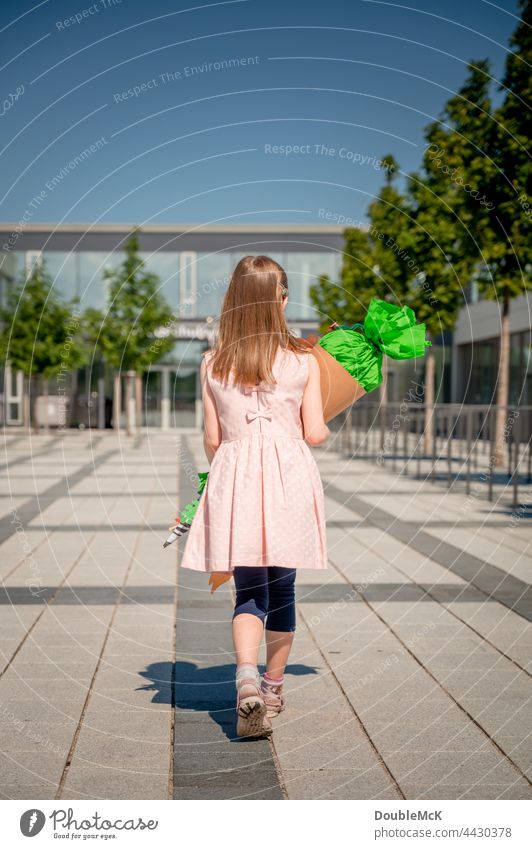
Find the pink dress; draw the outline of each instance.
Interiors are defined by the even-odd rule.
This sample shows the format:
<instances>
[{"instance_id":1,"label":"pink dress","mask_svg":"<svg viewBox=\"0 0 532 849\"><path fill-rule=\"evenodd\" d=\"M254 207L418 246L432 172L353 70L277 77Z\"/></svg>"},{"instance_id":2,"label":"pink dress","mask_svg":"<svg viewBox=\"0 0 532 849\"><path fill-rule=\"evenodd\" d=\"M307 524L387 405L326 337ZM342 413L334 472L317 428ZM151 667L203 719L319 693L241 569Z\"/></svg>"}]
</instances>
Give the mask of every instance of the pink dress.
<instances>
[{"instance_id":1,"label":"pink dress","mask_svg":"<svg viewBox=\"0 0 532 849\"><path fill-rule=\"evenodd\" d=\"M304 440L300 409L304 390L308 377L308 354L299 354L279 348L274 366L276 385L259 384L255 387L243 387L230 382L224 383L213 377L209 367L211 352L206 353L207 377L215 399L221 429L222 441L212 460L206 485L186 540L181 567L207 572L231 571L237 566L278 566L291 568L328 569L323 488L318 468L308 445Z\"/></svg>"}]
</instances>

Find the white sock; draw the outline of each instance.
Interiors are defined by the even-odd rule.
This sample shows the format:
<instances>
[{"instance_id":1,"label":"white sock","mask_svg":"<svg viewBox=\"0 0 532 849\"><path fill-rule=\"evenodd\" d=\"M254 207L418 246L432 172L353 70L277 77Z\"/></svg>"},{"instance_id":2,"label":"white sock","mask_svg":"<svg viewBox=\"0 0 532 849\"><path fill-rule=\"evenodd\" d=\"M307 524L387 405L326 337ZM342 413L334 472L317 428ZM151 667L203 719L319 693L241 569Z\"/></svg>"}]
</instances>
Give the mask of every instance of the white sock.
<instances>
[{"instance_id":1,"label":"white sock","mask_svg":"<svg viewBox=\"0 0 532 849\"><path fill-rule=\"evenodd\" d=\"M236 680L237 684L243 679L249 678L256 681L258 686L260 683L260 675L258 669L256 665L249 663L237 664L236 676Z\"/></svg>"}]
</instances>

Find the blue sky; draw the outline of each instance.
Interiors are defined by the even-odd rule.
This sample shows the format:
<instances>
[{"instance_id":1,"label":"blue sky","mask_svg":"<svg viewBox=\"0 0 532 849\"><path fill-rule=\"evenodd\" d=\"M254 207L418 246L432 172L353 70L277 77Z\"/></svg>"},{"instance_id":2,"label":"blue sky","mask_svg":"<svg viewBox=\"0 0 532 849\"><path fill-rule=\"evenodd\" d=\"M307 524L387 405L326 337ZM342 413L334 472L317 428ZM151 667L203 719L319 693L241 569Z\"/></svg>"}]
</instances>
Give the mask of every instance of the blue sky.
<instances>
[{"instance_id":1,"label":"blue sky","mask_svg":"<svg viewBox=\"0 0 532 849\"><path fill-rule=\"evenodd\" d=\"M2 0L3 86L0 219L8 221L99 223L321 223L340 215L363 221L368 203L382 184L381 156L392 152L405 173L418 167L423 149L423 128L440 114L444 102L463 83L469 59L490 58L496 80L502 76L509 37L517 24L516 2L408 0L403 4L370 0L290 2L250 0L216 3L125 0L13 3Z\"/></svg>"}]
</instances>

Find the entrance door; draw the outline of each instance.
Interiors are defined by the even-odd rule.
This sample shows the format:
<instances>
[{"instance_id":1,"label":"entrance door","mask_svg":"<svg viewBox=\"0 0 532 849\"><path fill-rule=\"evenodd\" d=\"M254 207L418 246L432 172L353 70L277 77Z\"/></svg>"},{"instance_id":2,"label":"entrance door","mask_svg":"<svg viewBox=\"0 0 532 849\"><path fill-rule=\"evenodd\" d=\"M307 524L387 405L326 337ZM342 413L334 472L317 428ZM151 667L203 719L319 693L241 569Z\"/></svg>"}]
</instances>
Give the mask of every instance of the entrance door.
<instances>
[{"instance_id":1,"label":"entrance door","mask_svg":"<svg viewBox=\"0 0 532 849\"><path fill-rule=\"evenodd\" d=\"M162 373L153 369L144 376L143 387L143 399L144 423L146 427L161 428L161 417L162 387Z\"/></svg>"},{"instance_id":2,"label":"entrance door","mask_svg":"<svg viewBox=\"0 0 532 849\"><path fill-rule=\"evenodd\" d=\"M144 378L143 399L145 426L161 428L166 430L172 428L194 428L197 424L197 367L186 369L173 366L154 366Z\"/></svg>"},{"instance_id":3,"label":"entrance door","mask_svg":"<svg viewBox=\"0 0 532 849\"><path fill-rule=\"evenodd\" d=\"M192 428L196 426L196 413L197 369L195 369L182 377L177 370L170 370L170 427L183 427Z\"/></svg>"}]
</instances>

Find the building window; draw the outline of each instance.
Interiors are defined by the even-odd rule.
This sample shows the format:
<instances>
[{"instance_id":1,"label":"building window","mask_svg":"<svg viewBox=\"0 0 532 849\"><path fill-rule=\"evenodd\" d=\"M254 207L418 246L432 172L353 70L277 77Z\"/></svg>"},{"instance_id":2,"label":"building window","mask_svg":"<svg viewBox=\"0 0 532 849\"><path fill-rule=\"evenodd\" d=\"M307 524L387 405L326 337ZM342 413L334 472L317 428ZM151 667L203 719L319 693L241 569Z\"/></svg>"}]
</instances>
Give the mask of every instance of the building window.
<instances>
[{"instance_id":1,"label":"building window","mask_svg":"<svg viewBox=\"0 0 532 849\"><path fill-rule=\"evenodd\" d=\"M162 295L173 310L177 304L179 299L179 252L159 251L157 253L141 252L140 255L145 263L145 269L149 272L155 274L159 279L159 285L158 292Z\"/></svg>"},{"instance_id":2,"label":"building window","mask_svg":"<svg viewBox=\"0 0 532 849\"><path fill-rule=\"evenodd\" d=\"M22 254L13 252L7 253L0 253L0 306L6 308L8 303L9 293L16 285L22 269Z\"/></svg>"},{"instance_id":3,"label":"building window","mask_svg":"<svg viewBox=\"0 0 532 849\"><path fill-rule=\"evenodd\" d=\"M496 403L496 387L499 364L499 351L500 339L498 337L458 346L458 361L457 365L460 382L458 387L459 399L467 403L476 403L485 404ZM526 405L532 403L532 342L530 331L510 335L509 405Z\"/></svg>"},{"instance_id":4,"label":"building window","mask_svg":"<svg viewBox=\"0 0 532 849\"><path fill-rule=\"evenodd\" d=\"M79 254L72 252L46 251L43 255L44 265L45 269L52 281L53 292L66 300L70 300L79 297L79 275L78 270L79 258Z\"/></svg>"},{"instance_id":5,"label":"building window","mask_svg":"<svg viewBox=\"0 0 532 849\"><path fill-rule=\"evenodd\" d=\"M108 253L104 252L79 252L77 255L78 259L77 268L80 304L83 309L89 307L102 309L106 306L108 298L107 294L108 283L104 279L103 274L106 269L118 269L125 259L125 253L121 252Z\"/></svg>"},{"instance_id":6,"label":"building window","mask_svg":"<svg viewBox=\"0 0 532 849\"><path fill-rule=\"evenodd\" d=\"M523 367L524 371L522 404L526 405L532 405L532 343L530 332L524 334L523 353Z\"/></svg>"},{"instance_id":7,"label":"building window","mask_svg":"<svg viewBox=\"0 0 532 849\"><path fill-rule=\"evenodd\" d=\"M498 365L499 339L495 338L458 346L458 371L460 382L458 389L460 399L469 404L488 404L494 402L494 396Z\"/></svg>"},{"instance_id":8,"label":"building window","mask_svg":"<svg viewBox=\"0 0 532 849\"><path fill-rule=\"evenodd\" d=\"M181 252L179 256L179 298L178 305L180 313L185 317L196 317L198 305L197 301L198 297L197 288L197 256L196 252Z\"/></svg>"},{"instance_id":9,"label":"building window","mask_svg":"<svg viewBox=\"0 0 532 849\"><path fill-rule=\"evenodd\" d=\"M230 254L225 252L198 254L197 269L197 283L198 303L197 316L217 318L220 313L223 300L229 284L229 278L232 271Z\"/></svg>"},{"instance_id":10,"label":"building window","mask_svg":"<svg viewBox=\"0 0 532 849\"><path fill-rule=\"evenodd\" d=\"M42 252L39 250L33 250L25 252L25 270L26 278L30 277L36 264L41 262Z\"/></svg>"},{"instance_id":11,"label":"building window","mask_svg":"<svg viewBox=\"0 0 532 849\"><path fill-rule=\"evenodd\" d=\"M532 394L531 395L532 383L532 363L531 332L527 331L511 336L510 355L510 392L509 403L517 405L527 405L531 404Z\"/></svg>"},{"instance_id":12,"label":"building window","mask_svg":"<svg viewBox=\"0 0 532 849\"><path fill-rule=\"evenodd\" d=\"M287 253L283 256L285 261L284 267L287 273L290 293L286 313L287 318L292 321L311 320L321 323L325 317L318 314L310 296L310 288L318 283L320 277L325 274L334 284L338 279L339 255L329 252L301 252Z\"/></svg>"}]
</instances>

